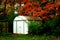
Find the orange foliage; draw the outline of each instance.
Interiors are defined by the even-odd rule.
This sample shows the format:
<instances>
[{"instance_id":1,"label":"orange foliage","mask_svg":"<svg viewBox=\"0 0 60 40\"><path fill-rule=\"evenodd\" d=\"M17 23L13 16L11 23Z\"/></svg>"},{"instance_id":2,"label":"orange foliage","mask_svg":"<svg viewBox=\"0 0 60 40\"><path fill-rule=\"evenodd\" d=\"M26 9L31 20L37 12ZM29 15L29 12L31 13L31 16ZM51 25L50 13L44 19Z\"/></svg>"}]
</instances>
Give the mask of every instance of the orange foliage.
<instances>
[{"instance_id":1,"label":"orange foliage","mask_svg":"<svg viewBox=\"0 0 60 40\"><path fill-rule=\"evenodd\" d=\"M41 7L41 4L47 2L47 0L42 0L41 2L37 1L35 2L32 0L22 0L20 4L26 4L22 7L19 7L18 10L20 15L25 15L30 16L31 13L33 17L37 17L41 16L43 18L47 20L50 18L48 18L49 14L50 9L51 10L55 10L56 12L56 8L60 5L60 2L49 2L43 7ZM45 9L42 9L43 8Z\"/></svg>"}]
</instances>

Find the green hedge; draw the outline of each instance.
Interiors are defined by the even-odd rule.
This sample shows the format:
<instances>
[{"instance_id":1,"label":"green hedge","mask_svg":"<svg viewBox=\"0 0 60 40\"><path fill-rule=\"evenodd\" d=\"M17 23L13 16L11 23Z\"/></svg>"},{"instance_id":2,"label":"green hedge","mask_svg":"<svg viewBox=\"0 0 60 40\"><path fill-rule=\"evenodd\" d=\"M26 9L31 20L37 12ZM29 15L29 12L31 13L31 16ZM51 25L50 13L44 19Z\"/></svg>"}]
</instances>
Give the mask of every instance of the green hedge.
<instances>
[{"instance_id":1,"label":"green hedge","mask_svg":"<svg viewBox=\"0 0 60 40\"><path fill-rule=\"evenodd\" d=\"M42 29L41 25L42 27L42 22L34 21L30 21L29 24L29 34L37 34L41 31L38 29Z\"/></svg>"},{"instance_id":2,"label":"green hedge","mask_svg":"<svg viewBox=\"0 0 60 40\"><path fill-rule=\"evenodd\" d=\"M36 35L45 35L43 34L49 35L53 35L58 36L60 34L58 34L60 31L59 30L60 26L59 23L60 25L59 20L60 20L59 17L56 19L51 19L44 22L46 23L44 23L41 21L36 21L34 20L29 22L29 34Z\"/></svg>"}]
</instances>

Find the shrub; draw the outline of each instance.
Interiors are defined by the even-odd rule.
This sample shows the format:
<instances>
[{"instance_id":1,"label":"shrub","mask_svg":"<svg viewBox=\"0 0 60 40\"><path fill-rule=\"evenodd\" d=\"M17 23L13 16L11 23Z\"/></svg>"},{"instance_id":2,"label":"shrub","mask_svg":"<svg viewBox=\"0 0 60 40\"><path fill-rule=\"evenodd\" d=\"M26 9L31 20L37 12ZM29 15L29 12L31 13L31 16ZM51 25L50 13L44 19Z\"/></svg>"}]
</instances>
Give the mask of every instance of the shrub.
<instances>
[{"instance_id":1,"label":"shrub","mask_svg":"<svg viewBox=\"0 0 60 40\"><path fill-rule=\"evenodd\" d=\"M29 34L32 34L32 35L43 35L46 34L46 35L55 35L56 36L57 35L58 36L58 33L59 33L59 27L60 27L60 25L57 24L57 22L56 19L50 19L50 20L45 21L45 23L43 23L42 21L36 21L34 20L29 22ZM58 25L58 26L57 26Z\"/></svg>"},{"instance_id":2,"label":"shrub","mask_svg":"<svg viewBox=\"0 0 60 40\"><path fill-rule=\"evenodd\" d=\"M18 14L14 14L14 10L13 10L11 11L9 16L7 16L7 19L9 27L8 29L10 29L8 31L13 33L12 29L13 31L13 21L16 16L18 16Z\"/></svg>"},{"instance_id":3,"label":"shrub","mask_svg":"<svg viewBox=\"0 0 60 40\"><path fill-rule=\"evenodd\" d=\"M39 34L39 33L42 28L41 25L42 27L42 22L37 21L33 20L34 21L30 21L29 24L29 34Z\"/></svg>"}]
</instances>

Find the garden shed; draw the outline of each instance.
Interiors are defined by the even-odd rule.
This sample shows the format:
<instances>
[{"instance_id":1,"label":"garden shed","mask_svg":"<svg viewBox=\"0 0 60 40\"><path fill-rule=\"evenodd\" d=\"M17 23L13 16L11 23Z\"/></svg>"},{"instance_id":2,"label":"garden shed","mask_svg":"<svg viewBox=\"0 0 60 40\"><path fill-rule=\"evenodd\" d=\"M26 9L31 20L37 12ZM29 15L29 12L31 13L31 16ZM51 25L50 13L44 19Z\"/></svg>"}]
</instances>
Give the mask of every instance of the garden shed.
<instances>
[{"instance_id":1,"label":"garden shed","mask_svg":"<svg viewBox=\"0 0 60 40\"><path fill-rule=\"evenodd\" d=\"M28 28L29 24L28 26L28 21L30 24L30 21L37 20L35 21L40 21L41 19L36 17L28 16L18 16L14 18L13 25L13 34L28 34L28 30L29 32Z\"/></svg>"},{"instance_id":2,"label":"garden shed","mask_svg":"<svg viewBox=\"0 0 60 40\"><path fill-rule=\"evenodd\" d=\"M28 22L27 24L28 21L26 17L24 16L19 16L15 17L15 18L13 22L13 33L16 34L28 34Z\"/></svg>"}]
</instances>

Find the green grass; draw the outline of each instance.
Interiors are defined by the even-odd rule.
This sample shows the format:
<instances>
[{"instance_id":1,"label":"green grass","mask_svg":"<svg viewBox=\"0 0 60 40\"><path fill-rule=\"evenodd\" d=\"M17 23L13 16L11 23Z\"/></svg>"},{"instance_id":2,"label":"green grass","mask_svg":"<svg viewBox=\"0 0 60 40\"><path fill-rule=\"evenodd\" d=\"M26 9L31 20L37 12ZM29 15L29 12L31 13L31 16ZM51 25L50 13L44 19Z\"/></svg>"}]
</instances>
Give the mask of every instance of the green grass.
<instances>
[{"instance_id":1,"label":"green grass","mask_svg":"<svg viewBox=\"0 0 60 40\"><path fill-rule=\"evenodd\" d=\"M53 36L36 36L38 35L33 36L29 35L25 35L13 36L9 35L11 36L0 36L0 40L51 40L51 39L55 37Z\"/></svg>"}]
</instances>

